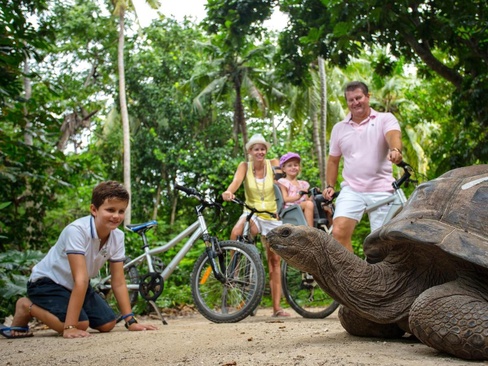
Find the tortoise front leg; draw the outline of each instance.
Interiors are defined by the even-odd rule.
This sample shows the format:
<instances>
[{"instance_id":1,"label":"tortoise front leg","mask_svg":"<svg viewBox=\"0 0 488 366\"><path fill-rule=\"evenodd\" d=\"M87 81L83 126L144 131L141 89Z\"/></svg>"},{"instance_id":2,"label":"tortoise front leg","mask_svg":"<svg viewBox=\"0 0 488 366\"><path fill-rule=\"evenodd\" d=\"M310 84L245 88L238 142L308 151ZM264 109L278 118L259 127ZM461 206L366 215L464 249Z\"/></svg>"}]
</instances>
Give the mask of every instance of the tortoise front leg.
<instances>
[{"instance_id":1,"label":"tortoise front leg","mask_svg":"<svg viewBox=\"0 0 488 366\"><path fill-rule=\"evenodd\" d=\"M428 289L419 296L413 304L409 316L409 325L412 332L417 338L427 345L460 358L471 360L488 360L488 301L477 290L480 284L467 284L460 281L453 281Z\"/></svg>"},{"instance_id":2,"label":"tortoise front leg","mask_svg":"<svg viewBox=\"0 0 488 366\"><path fill-rule=\"evenodd\" d=\"M364 337L395 338L400 338L406 333L396 323L388 324L380 324L366 319L347 307L341 306L338 313L339 320L346 331L352 335L357 336Z\"/></svg>"}]
</instances>

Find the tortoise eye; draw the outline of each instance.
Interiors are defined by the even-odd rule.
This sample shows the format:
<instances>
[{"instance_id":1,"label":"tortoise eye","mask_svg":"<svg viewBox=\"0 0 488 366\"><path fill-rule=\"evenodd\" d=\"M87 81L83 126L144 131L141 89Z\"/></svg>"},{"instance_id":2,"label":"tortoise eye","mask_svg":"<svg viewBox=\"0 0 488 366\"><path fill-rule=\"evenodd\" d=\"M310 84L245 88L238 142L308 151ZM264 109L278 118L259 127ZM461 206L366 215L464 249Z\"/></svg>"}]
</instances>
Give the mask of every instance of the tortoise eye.
<instances>
[{"instance_id":1,"label":"tortoise eye","mask_svg":"<svg viewBox=\"0 0 488 366\"><path fill-rule=\"evenodd\" d=\"M282 237L286 237L290 236L292 232L290 228L283 228L282 232L281 233Z\"/></svg>"}]
</instances>

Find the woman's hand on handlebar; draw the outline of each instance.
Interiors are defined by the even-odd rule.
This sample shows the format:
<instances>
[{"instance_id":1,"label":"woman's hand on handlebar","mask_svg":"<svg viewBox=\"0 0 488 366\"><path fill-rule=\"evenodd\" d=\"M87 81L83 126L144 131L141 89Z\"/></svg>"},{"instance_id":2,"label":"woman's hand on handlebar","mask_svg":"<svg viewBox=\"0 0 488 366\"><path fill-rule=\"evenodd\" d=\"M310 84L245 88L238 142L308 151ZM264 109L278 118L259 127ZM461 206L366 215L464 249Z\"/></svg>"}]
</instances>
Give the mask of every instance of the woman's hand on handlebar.
<instances>
[{"instance_id":1,"label":"woman's hand on handlebar","mask_svg":"<svg viewBox=\"0 0 488 366\"><path fill-rule=\"evenodd\" d=\"M224 201L232 201L235 197L235 195L231 192L227 190L228 191L226 191L222 193L222 197Z\"/></svg>"}]
</instances>

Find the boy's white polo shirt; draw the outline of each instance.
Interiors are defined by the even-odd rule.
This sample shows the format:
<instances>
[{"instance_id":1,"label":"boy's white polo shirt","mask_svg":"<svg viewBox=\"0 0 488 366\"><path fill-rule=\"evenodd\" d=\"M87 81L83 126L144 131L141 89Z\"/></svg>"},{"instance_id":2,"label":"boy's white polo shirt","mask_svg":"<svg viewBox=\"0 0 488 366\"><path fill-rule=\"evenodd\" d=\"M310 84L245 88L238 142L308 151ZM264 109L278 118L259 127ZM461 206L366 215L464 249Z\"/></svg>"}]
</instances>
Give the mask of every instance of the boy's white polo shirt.
<instances>
[{"instance_id":1,"label":"boy's white polo shirt","mask_svg":"<svg viewBox=\"0 0 488 366\"><path fill-rule=\"evenodd\" d=\"M112 262L125 261L124 234L120 229L116 229L111 232L107 242L100 251L100 240L97 234L93 217L90 215L85 217L78 219L64 228L55 244L41 261L33 267L30 281L34 282L38 279L45 277L49 278L56 283L72 290L74 285L73 279L67 255L70 254L79 254L85 256L87 268L87 272L90 278L96 277L100 269L108 260Z\"/></svg>"}]
</instances>

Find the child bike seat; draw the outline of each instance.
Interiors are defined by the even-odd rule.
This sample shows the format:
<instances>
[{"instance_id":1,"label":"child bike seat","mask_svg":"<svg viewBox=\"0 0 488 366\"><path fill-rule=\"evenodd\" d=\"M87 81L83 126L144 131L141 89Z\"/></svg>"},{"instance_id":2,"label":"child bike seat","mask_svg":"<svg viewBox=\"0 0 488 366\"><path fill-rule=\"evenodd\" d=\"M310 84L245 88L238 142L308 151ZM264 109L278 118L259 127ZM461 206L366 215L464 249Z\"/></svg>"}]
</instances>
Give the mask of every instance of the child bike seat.
<instances>
[{"instance_id":1,"label":"child bike seat","mask_svg":"<svg viewBox=\"0 0 488 366\"><path fill-rule=\"evenodd\" d=\"M308 225L301 207L298 205L292 205L286 208L284 206L284 200L280 188L278 184L274 184L274 189L276 200L279 218L286 224L299 225L304 225L308 226Z\"/></svg>"}]
</instances>

